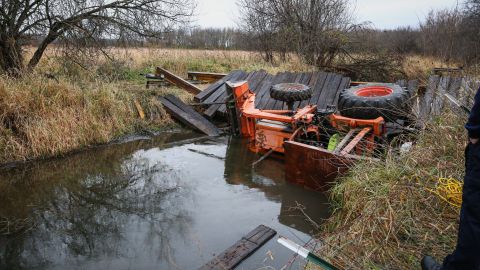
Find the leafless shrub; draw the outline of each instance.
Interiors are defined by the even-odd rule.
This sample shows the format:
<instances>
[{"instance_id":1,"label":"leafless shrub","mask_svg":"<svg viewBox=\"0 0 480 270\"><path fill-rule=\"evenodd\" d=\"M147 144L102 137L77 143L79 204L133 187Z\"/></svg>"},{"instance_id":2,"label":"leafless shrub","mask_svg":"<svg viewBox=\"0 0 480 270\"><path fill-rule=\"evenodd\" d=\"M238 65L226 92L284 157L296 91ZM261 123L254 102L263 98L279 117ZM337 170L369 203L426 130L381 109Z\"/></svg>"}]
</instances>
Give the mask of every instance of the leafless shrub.
<instances>
[{"instance_id":1,"label":"leafless shrub","mask_svg":"<svg viewBox=\"0 0 480 270\"><path fill-rule=\"evenodd\" d=\"M273 62L273 54L277 52L284 56L289 52L294 52L301 56L309 64L319 67L330 66L337 55L341 52L348 40L345 34L354 29L349 11L348 0L311 1L301 0L239 0L238 3L242 10L243 18L243 28L252 35L252 39L258 41L258 48L262 50L266 61Z\"/></svg>"},{"instance_id":2,"label":"leafless shrub","mask_svg":"<svg viewBox=\"0 0 480 270\"><path fill-rule=\"evenodd\" d=\"M367 54L358 56L350 56L346 59L342 59L339 63L332 68L333 71L341 72L348 76L353 80L375 82L392 82L400 79L405 78L402 65L404 60L401 54L390 53L379 51L381 52Z\"/></svg>"}]
</instances>

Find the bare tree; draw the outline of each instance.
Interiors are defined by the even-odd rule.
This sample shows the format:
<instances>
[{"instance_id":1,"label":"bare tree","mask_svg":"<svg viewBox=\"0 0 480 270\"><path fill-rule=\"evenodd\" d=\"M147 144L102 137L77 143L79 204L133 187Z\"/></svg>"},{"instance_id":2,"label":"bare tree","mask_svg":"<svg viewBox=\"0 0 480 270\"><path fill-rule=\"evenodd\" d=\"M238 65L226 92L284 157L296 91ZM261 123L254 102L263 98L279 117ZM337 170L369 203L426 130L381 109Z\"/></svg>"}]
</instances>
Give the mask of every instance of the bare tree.
<instances>
[{"instance_id":1,"label":"bare tree","mask_svg":"<svg viewBox=\"0 0 480 270\"><path fill-rule=\"evenodd\" d=\"M242 28L252 37L247 42L251 43L251 47L256 47L259 51L261 50L265 61L269 62L273 62L274 58L274 52L278 50L278 40L277 35L279 31L279 20L272 7L273 1L265 0L256 1L254 0L239 0L238 4L241 10L243 23Z\"/></svg>"},{"instance_id":2,"label":"bare tree","mask_svg":"<svg viewBox=\"0 0 480 270\"><path fill-rule=\"evenodd\" d=\"M251 32L256 34L266 55L276 52L294 51L305 59L307 63L320 67L329 66L337 54L342 50L344 45L348 42L346 34L354 27L349 11L349 0L239 0L238 4L242 9L244 26Z\"/></svg>"},{"instance_id":3,"label":"bare tree","mask_svg":"<svg viewBox=\"0 0 480 270\"><path fill-rule=\"evenodd\" d=\"M80 41L122 38L135 36L137 37L154 36L163 30L176 23L186 22L192 14L194 6L193 0L69 0L0 0L0 68L10 73L18 73L25 68L24 63L22 48L31 38L40 38L40 42L33 55L28 61L27 68L32 69L36 66L42 57L48 45L60 39L67 39L71 38Z\"/></svg>"},{"instance_id":4,"label":"bare tree","mask_svg":"<svg viewBox=\"0 0 480 270\"><path fill-rule=\"evenodd\" d=\"M465 51L463 57L466 64L478 64L480 60L480 0L468 0L465 5L464 10L464 18L461 25L460 30L460 36L464 38L462 38L463 45L461 51Z\"/></svg>"}]
</instances>

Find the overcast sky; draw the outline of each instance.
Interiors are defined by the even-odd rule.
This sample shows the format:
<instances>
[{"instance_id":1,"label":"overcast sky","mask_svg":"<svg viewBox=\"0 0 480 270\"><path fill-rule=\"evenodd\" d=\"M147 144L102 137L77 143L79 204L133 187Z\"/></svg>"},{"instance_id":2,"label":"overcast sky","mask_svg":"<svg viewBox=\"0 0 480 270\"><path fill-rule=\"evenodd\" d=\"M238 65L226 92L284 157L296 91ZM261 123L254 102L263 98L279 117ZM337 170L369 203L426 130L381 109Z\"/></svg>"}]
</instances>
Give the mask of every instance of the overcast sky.
<instances>
[{"instance_id":1,"label":"overcast sky","mask_svg":"<svg viewBox=\"0 0 480 270\"><path fill-rule=\"evenodd\" d=\"M457 4L457 0L356 0L354 6L354 12L357 18L358 22L370 21L376 28L385 29L389 29L407 25L414 26L418 25L419 20L423 20L431 9L439 9L455 7ZM197 0L198 5L197 14L194 24L204 27L235 27L239 19L238 9L236 5L236 0Z\"/></svg>"}]
</instances>

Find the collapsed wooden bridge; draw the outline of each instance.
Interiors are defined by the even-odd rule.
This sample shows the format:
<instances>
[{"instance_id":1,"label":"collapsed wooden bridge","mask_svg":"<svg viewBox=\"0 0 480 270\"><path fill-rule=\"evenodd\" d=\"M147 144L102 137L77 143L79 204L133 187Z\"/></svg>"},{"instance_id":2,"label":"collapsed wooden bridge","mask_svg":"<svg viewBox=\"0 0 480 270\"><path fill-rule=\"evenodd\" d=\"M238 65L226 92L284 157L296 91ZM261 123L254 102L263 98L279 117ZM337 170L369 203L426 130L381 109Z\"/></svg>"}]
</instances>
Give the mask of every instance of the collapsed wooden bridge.
<instances>
[{"instance_id":1,"label":"collapsed wooden bridge","mask_svg":"<svg viewBox=\"0 0 480 270\"><path fill-rule=\"evenodd\" d=\"M350 86L350 78L335 73L319 72L294 73L288 72L284 72L272 75L263 70L248 73L243 71L238 70L230 73L226 76L211 85L200 93L195 96L195 101L204 104L207 108L203 114L210 118L217 116L225 116L227 111L225 104L228 100L225 82L230 81L248 81L250 89L257 95L256 102L256 107L260 109L265 109L276 110L287 109L287 105L270 97L270 90L271 86L279 83L300 83L310 86L313 91L313 97L309 100L295 103L294 108L303 107L308 104L316 104L319 109L326 109L328 105L336 105L341 91Z\"/></svg>"}]
</instances>

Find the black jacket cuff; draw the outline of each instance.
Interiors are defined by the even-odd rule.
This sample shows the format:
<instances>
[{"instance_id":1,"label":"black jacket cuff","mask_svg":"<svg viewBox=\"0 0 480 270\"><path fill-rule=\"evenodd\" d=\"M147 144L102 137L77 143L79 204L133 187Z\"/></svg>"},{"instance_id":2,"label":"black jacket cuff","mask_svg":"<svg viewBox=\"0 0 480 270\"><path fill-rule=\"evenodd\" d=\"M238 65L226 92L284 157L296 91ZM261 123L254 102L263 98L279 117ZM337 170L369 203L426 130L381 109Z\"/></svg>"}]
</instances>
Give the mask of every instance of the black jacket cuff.
<instances>
[{"instance_id":1,"label":"black jacket cuff","mask_svg":"<svg viewBox=\"0 0 480 270\"><path fill-rule=\"evenodd\" d=\"M480 131L468 131L468 134L469 138L478 139L480 138Z\"/></svg>"}]
</instances>

